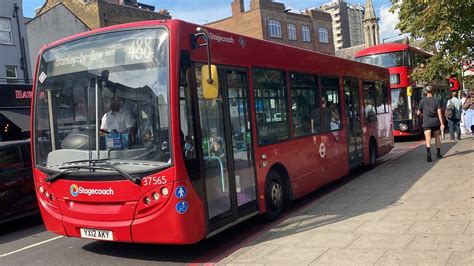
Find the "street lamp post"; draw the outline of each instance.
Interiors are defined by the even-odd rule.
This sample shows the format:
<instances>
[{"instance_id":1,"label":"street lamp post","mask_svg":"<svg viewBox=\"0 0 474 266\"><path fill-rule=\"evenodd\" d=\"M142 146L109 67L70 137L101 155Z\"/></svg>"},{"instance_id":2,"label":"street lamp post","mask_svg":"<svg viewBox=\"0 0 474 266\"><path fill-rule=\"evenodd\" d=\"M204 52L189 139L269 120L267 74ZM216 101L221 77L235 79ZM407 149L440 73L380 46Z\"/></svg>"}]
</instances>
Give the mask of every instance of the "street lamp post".
<instances>
[{"instance_id":1,"label":"street lamp post","mask_svg":"<svg viewBox=\"0 0 474 266\"><path fill-rule=\"evenodd\" d=\"M403 33L399 33L399 34L392 36L387 37L382 39L382 43L385 43L385 40L395 37L401 36L402 34Z\"/></svg>"}]
</instances>

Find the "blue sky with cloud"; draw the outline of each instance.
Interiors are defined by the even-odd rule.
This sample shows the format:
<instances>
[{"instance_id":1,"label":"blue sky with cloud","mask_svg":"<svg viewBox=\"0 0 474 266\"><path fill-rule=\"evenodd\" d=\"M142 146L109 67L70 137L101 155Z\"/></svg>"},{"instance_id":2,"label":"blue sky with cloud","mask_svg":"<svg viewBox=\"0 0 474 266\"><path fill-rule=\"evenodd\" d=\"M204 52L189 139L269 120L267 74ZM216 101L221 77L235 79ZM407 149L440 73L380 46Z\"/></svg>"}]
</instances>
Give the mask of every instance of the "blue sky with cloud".
<instances>
[{"instance_id":1,"label":"blue sky with cloud","mask_svg":"<svg viewBox=\"0 0 474 266\"><path fill-rule=\"evenodd\" d=\"M233 0L139 0L141 3L153 5L158 9L165 8L170 11L172 17L200 24L206 23L231 16L231 9L230 4ZM379 23L381 39L399 34L394 28L398 20L398 16L387 11L391 5L389 0L373 0L373 4L377 14L380 19ZM295 11L303 10L307 8L318 7L325 3L329 2L329 0L276 0L276 2L284 3L287 8L291 8ZM41 6L46 0L23 0L24 16L29 17L34 17L34 9ZM346 2L353 3L365 4L365 0L349 0ZM249 7L250 0L244 0L247 10Z\"/></svg>"}]
</instances>

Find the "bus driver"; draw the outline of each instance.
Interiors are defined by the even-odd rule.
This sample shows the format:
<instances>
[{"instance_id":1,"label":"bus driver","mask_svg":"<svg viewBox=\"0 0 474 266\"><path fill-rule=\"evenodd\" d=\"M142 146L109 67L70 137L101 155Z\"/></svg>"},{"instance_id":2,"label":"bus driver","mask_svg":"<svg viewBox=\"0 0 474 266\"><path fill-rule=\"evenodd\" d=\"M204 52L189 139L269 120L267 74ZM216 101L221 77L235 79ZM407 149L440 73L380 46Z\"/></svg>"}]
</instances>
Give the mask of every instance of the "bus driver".
<instances>
[{"instance_id":1,"label":"bus driver","mask_svg":"<svg viewBox=\"0 0 474 266\"><path fill-rule=\"evenodd\" d=\"M102 118L101 123L99 134L102 138L107 134L105 133L110 133L115 132L123 134L128 132L130 136L130 142L134 144L135 121L130 112L121 109L120 100L114 96L110 101L110 111L104 114Z\"/></svg>"}]
</instances>

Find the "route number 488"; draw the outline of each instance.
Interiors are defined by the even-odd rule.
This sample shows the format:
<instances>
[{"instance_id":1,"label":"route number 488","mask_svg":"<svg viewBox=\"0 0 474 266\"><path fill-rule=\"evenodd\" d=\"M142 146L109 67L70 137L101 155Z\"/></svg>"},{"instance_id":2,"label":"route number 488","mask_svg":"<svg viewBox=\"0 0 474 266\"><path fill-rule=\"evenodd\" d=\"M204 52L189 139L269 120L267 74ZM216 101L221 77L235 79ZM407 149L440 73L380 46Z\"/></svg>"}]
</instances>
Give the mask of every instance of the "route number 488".
<instances>
[{"instance_id":1,"label":"route number 488","mask_svg":"<svg viewBox=\"0 0 474 266\"><path fill-rule=\"evenodd\" d=\"M149 38L140 38L133 40L133 41L128 50L128 56L133 60L137 60L148 59L152 57L153 55L153 51L152 47L153 39Z\"/></svg>"},{"instance_id":2,"label":"route number 488","mask_svg":"<svg viewBox=\"0 0 474 266\"><path fill-rule=\"evenodd\" d=\"M163 185L167 183L167 180L165 176L149 176L142 179L142 181L144 186L155 185Z\"/></svg>"}]
</instances>

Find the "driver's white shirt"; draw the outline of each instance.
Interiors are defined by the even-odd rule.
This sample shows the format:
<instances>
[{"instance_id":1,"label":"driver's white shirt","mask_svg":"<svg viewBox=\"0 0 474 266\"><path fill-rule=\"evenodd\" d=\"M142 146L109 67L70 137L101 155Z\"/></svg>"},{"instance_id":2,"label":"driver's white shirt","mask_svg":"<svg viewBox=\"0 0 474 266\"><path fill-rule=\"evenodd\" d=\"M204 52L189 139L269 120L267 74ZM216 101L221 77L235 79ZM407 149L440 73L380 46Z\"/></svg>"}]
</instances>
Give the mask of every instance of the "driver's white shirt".
<instances>
[{"instance_id":1,"label":"driver's white shirt","mask_svg":"<svg viewBox=\"0 0 474 266\"><path fill-rule=\"evenodd\" d=\"M119 132L122 132L129 128L134 127L135 121L132 116L130 112L120 110L119 112L113 113L110 111L104 114L102 118L101 126L100 129L110 131L115 130Z\"/></svg>"}]
</instances>

